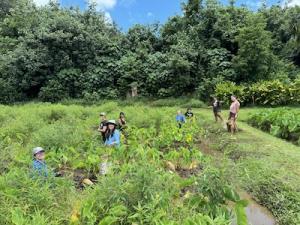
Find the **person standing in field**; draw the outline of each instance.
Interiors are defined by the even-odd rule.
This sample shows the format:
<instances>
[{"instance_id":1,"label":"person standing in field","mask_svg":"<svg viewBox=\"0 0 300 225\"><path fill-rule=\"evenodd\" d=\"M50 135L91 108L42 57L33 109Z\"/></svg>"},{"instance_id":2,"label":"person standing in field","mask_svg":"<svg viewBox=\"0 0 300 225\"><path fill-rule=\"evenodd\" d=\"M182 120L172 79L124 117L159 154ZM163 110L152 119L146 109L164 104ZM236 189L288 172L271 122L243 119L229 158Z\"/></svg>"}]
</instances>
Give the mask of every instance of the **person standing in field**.
<instances>
[{"instance_id":1,"label":"person standing in field","mask_svg":"<svg viewBox=\"0 0 300 225\"><path fill-rule=\"evenodd\" d=\"M229 120L230 124L230 129L232 134L237 131L237 125L236 120L237 122L238 115L240 108L240 102L238 101L236 96L231 96L231 100L232 102L230 106Z\"/></svg>"},{"instance_id":2,"label":"person standing in field","mask_svg":"<svg viewBox=\"0 0 300 225\"><path fill-rule=\"evenodd\" d=\"M192 109L193 108L189 107L186 112L185 115L186 118L190 119L194 117L194 115L192 111Z\"/></svg>"},{"instance_id":3,"label":"person standing in field","mask_svg":"<svg viewBox=\"0 0 300 225\"><path fill-rule=\"evenodd\" d=\"M106 134L105 136L107 129L107 122L106 115L103 111L101 114L100 112L100 122L99 126L98 131L101 133L103 142L105 143L106 139Z\"/></svg>"},{"instance_id":4,"label":"person standing in field","mask_svg":"<svg viewBox=\"0 0 300 225\"><path fill-rule=\"evenodd\" d=\"M186 121L185 117L179 109L177 112L176 119L176 121L178 125L179 128L183 127L182 126Z\"/></svg>"},{"instance_id":5,"label":"person standing in field","mask_svg":"<svg viewBox=\"0 0 300 225\"><path fill-rule=\"evenodd\" d=\"M107 123L107 129L105 135L106 138L105 145L109 147L119 147L120 145L120 133L118 129L117 128L117 124L115 120L109 120Z\"/></svg>"},{"instance_id":6,"label":"person standing in field","mask_svg":"<svg viewBox=\"0 0 300 225\"><path fill-rule=\"evenodd\" d=\"M221 103L216 97L212 98L214 99L212 104L213 112L215 119L215 120L217 123L219 118L223 123L223 119L220 113L221 113Z\"/></svg>"}]
</instances>

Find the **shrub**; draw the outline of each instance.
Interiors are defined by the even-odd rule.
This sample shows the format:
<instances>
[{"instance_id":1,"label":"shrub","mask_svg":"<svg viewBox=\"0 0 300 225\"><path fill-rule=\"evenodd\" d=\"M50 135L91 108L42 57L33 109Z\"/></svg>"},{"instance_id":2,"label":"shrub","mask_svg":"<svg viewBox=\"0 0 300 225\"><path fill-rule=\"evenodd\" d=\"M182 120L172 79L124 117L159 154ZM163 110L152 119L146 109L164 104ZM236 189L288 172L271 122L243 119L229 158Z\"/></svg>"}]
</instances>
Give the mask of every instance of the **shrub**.
<instances>
[{"instance_id":1,"label":"shrub","mask_svg":"<svg viewBox=\"0 0 300 225\"><path fill-rule=\"evenodd\" d=\"M245 87L236 85L235 83L231 82L224 82L216 85L215 96L221 101L222 101L226 104L224 105L229 105L231 100L230 99L231 96L234 95L243 103L245 100Z\"/></svg>"},{"instance_id":2,"label":"shrub","mask_svg":"<svg viewBox=\"0 0 300 225\"><path fill-rule=\"evenodd\" d=\"M275 136L285 139L290 140L296 143L299 142L300 132L300 114L293 110L290 110L286 108L281 109L275 109L265 110L254 114L249 118L248 123L253 126L257 127Z\"/></svg>"},{"instance_id":3,"label":"shrub","mask_svg":"<svg viewBox=\"0 0 300 225\"><path fill-rule=\"evenodd\" d=\"M41 88L41 90L39 94L39 98L43 101L53 102L57 102L58 101L69 97L67 89L60 83L58 81L54 80L50 80L47 86Z\"/></svg>"},{"instance_id":4,"label":"shrub","mask_svg":"<svg viewBox=\"0 0 300 225\"><path fill-rule=\"evenodd\" d=\"M300 79L296 79L296 80L290 83L285 83L279 80L265 81L261 81L248 86L244 85L236 85L231 82L227 82L221 83L216 86L215 95L222 101L229 104L230 95L235 94L243 104L250 104L266 106L294 105L299 104L300 102Z\"/></svg>"},{"instance_id":5,"label":"shrub","mask_svg":"<svg viewBox=\"0 0 300 225\"><path fill-rule=\"evenodd\" d=\"M247 89L246 96L249 102L251 99L253 103L257 105L268 105L273 106L282 105L293 104L294 96L296 94L294 88L289 85L287 85L278 80L275 80L271 81L262 81L254 84Z\"/></svg>"},{"instance_id":6,"label":"shrub","mask_svg":"<svg viewBox=\"0 0 300 225\"><path fill-rule=\"evenodd\" d=\"M20 95L16 90L16 86L15 88L12 83L9 82L4 80L5 79L0 78L0 103L11 103L16 101L20 99L21 96Z\"/></svg>"}]
</instances>

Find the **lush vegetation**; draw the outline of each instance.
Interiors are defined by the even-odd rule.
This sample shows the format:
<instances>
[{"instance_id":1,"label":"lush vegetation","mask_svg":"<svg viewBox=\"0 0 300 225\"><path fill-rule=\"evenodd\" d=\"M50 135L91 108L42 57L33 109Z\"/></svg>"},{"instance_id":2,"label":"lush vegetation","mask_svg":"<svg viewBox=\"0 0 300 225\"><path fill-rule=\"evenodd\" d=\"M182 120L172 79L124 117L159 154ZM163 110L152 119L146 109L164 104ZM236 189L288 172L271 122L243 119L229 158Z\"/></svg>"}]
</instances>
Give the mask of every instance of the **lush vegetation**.
<instances>
[{"instance_id":1,"label":"lush vegetation","mask_svg":"<svg viewBox=\"0 0 300 225\"><path fill-rule=\"evenodd\" d=\"M269 8L263 5L256 13L243 6L237 7L234 0L228 5L221 5L217 0L190 0L183 4L183 16L172 16L165 24L148 26L136 25L123 34L116 25L108 23L103 13L97 12L93 4L85 11L61 8L54 2L45 7L37 8L31 0L2 0L0 4L0 78L0 102L8 103L33 99L48 101L55 101L67 98L81 98L96 100L124 96L133 87L137 87L140 96L153 97L164 97L194 94L206 101L209 96L214 93L215 85L223 81L231 81L239 84L278 79L288 85L299 76L300 55L299 46L299 21L300 7L283 7L276 5Z\"/></svg>"},{"instance_id":2,"label":"lush vegetation","mask_svg":"<svg viewBox=\"0 0 300 225\"><path fill-rule=\"evenodd\" d=\"M300 144L300 113L298 109L293 110L286 108L282 108L278 109L273 109L265 110L255 113L249 117L248 122L251 125L261 129L277 137L283 138L294 142Z\"/></svg>"},{"instance_id":3,"label":"lush vegetation","mask_svg":"<svg viewBox=\"0 0 300 225\"><path fill-rule=\"evenodd\" d=\"M300 79L297 79L293 82L286 83L279 80L265 81L254 83L250 85L237 85L234 83L229 81L217 84L215 91L215 96L219 99L229 105L231 95L235 94L244 105L250 105L273 106L292 105L296 105L300 104Z\"/></svg>"},{"instance_id":4,"label":"lush vegetation","mask_svg":"<svg viewBox=\"0 0 300 225\"><path fill-rule=\"evenodd\" d=\"M200 136L205 132L197 120L188 122L180 131L173 119L177 108L155 108L138 106L121 108L127 113L129 123L127 145L123 136L123 143L121 149L105 148L101 143L101 138L97 131L98 115L99 111L107 111L110 118L117 117L120 106L114 102L109 102L99 106L86 107L43 104L30 104L23 106L0 106L0 148L0 187L1 191L0 224L28 225L61 224L102 224L178 224L229 225L234 217L235 212L227 206L227 201L235 201L239 218L243 218L243 205L230 182L231 172L229 168L218 168L211 165L210 159L202 154L198 145ZM62 178L33 179L30 169L32 160L31 149L35 146L43 146L48 154L46 160L50 167L63 174ZM112 166L109 173L105 176L99 175L99 166L101 162L111 162ZM82 184L84 178L90 178L95 184L91 187ZM242 219L239 224L246 224Z\"/></svg>"}]
</instances>

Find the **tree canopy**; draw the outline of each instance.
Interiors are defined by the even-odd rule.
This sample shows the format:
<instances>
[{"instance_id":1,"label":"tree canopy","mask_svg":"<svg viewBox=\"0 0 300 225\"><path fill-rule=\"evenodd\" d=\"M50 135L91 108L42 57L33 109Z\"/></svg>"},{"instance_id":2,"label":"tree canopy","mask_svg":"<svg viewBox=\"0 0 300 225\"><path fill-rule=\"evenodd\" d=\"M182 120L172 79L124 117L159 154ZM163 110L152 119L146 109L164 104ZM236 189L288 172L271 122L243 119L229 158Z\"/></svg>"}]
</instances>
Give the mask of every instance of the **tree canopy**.
<instances>
[{"instance_id":1,"label":"tree canopy","mask_svg":"<svg viewBox=\"0 0 300 225\"><path fill-rule=\"evenodd\" d=\"M275 5L269 8L262 6L256 13L245 7L237 7L232 0L229 5L222 5L216 0L190 0L182 6L183 16L173 16L163 25L136 25L123 34L116 25L108 22L103 13L97 11L93 4L85 11L72 8L66 9L53 2L44 7L36 7L31 0L5 1L0 2L0 89L0 102L4 103L34 99L49 101L56 101L66 98L83 98L89 96L99 98L111 98L124 97L133 85L137 86L140 96L151 97L165 97L195 94L204 99L210 96L219 82L226 80L239 84L278 79L288 82L299 77L300 57L300 7L283 7Z\"/></svg>"}]
</instances>

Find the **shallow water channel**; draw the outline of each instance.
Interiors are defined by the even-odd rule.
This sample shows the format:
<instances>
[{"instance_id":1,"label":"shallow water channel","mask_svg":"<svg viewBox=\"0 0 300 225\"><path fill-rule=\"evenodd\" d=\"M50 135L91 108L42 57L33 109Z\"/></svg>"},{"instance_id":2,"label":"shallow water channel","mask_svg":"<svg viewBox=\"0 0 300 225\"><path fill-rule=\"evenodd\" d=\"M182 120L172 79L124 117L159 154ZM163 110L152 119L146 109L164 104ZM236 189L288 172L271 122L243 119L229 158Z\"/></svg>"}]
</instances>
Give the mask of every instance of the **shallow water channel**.
<instances>
[{"instance_id":1,"label":"shallow water channel","mask_svg":"<svg viewBox=\"0 0 300 225\"><path fill-rule=\"evenodd\" d=\"M270 211L266 208L260 205L254 201L250 195L245 192L241 191L239 193L241 199L244 199L248 201L248 205L245 210L247 215L248 223L252 225L275 225L276 223L275 219L274 218ZM235 224L237 223L232 223Z\"/></svg>"},{"instance_id":2,"label":"shallow water channel","mask_svg":"<svg viewBox=\"0 0 300 225\"><path fill-rule=\"evenodd\" d=\"M274 217L270 211L266 208L258 204L249 194L244 191L239 190L238 193L239 194L241 199L246 200L248 201L248 205L245 209L249 225L276 225L276 221ZM204 143L201 143L200 147L203 154L208 155L214 158L218 158L223 157L221 153L214 150L208 147L208 145ZM232 224L233 225L237 225L236 221L235 220Z\"/></svg>"}]
</instances>

